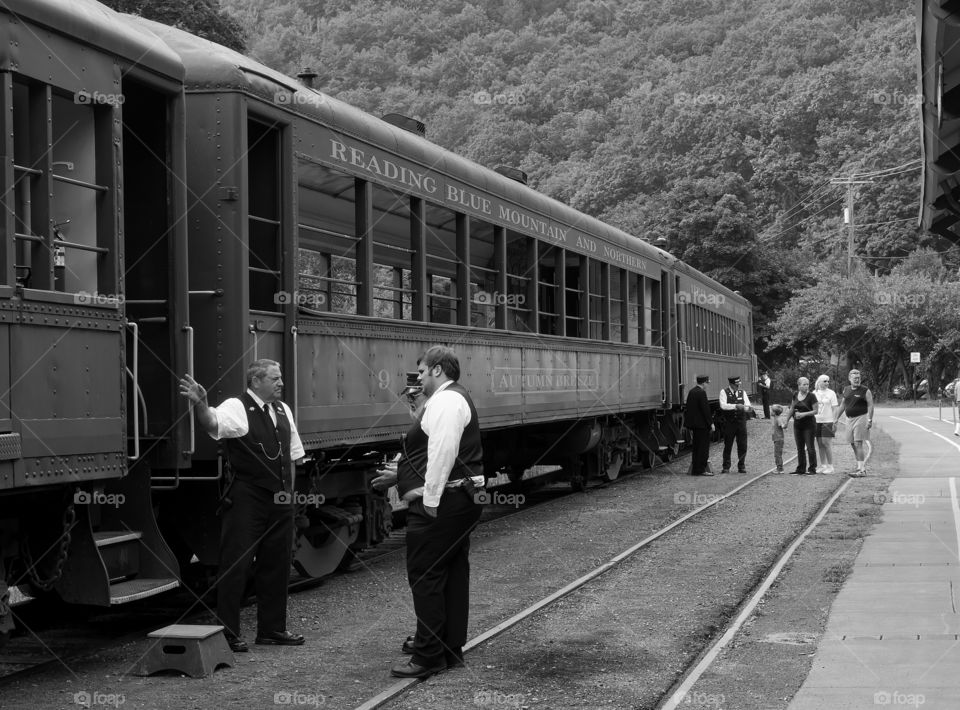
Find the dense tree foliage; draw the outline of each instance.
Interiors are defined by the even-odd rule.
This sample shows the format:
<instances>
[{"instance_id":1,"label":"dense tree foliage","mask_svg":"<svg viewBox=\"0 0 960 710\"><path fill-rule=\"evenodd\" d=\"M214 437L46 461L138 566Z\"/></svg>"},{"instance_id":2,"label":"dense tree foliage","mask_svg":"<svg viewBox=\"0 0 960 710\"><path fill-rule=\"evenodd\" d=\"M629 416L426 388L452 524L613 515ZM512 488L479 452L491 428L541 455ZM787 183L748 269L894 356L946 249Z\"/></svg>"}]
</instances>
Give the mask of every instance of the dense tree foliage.
<instances>
[{"instance_id":1,"label":"dense tree foliage","mask_svg":"<svg viewBox=\"0 0 960 710\"><path fill-rule=\"evenodd\" d=\"M176 27L241 52L245 50L243 29L235 19L222 11L214 0L100 0L105 4L115 10L125 13L139 15L148 19Z\"/></svg>"},{"instance_id":2,"label":"dense tree foliage","mask_svg":"<svg viewBox=\"0 0 960 710\"><path fill-rule=\"evenodd\" d=\"M895 267L919 247L937 252L933 259L956 275L960 250L917 229L919 157L913 5L897 0L798 0L789 4L765 0L504 0L221 0L224 9L248 30L250 54L292 75L307 65L319 73L318 87L377 115L397 111L424 120L431 140L486 165L507 164L525 169L536 189L646 239L667 238L669 251L752 299L761 360L772 364L801 356L797 348L827 341L778 331L802 303L805 291L826 277L845 283L838 273L847 261L847 233L842 220L848 187L831 178L861 177L853 189L857 280L894 278ZM858 317L871 321L873 300L867 299Z\"/></svg>"}]
</instances>

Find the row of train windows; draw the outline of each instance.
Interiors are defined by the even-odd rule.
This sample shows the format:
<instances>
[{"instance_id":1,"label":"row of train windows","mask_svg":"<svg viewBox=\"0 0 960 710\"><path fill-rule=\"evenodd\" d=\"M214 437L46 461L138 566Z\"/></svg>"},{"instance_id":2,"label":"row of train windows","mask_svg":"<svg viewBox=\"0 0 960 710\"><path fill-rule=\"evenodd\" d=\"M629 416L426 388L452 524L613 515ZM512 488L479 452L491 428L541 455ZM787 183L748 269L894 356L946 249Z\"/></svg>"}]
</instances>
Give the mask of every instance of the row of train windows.
<instances>
[{"instance_id":1,"label":"row of train windows","mask_svg":"<svg viewBox=\"0 0 960 710\"><path fill-rule=\"evenodd\" d=\"M285 295L309 310L478 327L659 346L663 330L659 282L474 218L467 219L451 209L356 179L348 174L302 160L298 165L298 237L296 293ZM275 295L281 271L279 251L275 247L279 233L279 206L273 194L256 195L258 188L251 184L250 214L251 264L251 308L276 312L282 309ZM424 270L422 294L416 282L418 258ZM272 141L259 137L250 158Z\"/></svg>"},{"instance_id":2,"label":"row of train windows","mask_svg":"<svg viewBox=\"0 0 960 710\"><path fill-rule=\"evenodd\" d=\"M688 347L696 351L735 356L745 356L750 354L749 334L746 325L700 306L688 304L680 305L683 322L684 339Z\"/></svg>"}]
</instances>

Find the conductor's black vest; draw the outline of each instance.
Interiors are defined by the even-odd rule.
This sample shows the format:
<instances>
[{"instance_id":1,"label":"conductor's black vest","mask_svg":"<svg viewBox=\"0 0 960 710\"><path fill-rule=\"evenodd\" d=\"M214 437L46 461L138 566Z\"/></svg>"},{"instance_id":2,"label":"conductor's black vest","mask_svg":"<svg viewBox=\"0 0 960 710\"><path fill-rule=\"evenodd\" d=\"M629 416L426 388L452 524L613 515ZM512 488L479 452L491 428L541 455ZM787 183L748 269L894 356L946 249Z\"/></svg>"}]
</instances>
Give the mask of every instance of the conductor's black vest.
<instances>
[{"instance_id":1,"label":"conductor's black vest","mask_svg":"<svg viewBox=\"0 0 960 710\"><path fill-rule=\"evenodd\" d=\"M467 402L471 417L462 434L456 460L448 480L453 481L472 476L483 475L483 453L478 416L473 402L466 390L455 381L444 389L459 393ZM403 454L398 464L398 491L401 497L411 490L424 485L427 463L428 436L422 429L418 420L409 430L405 436L403 446Z\"/></svg>"},{"instance_id":2,"label":"conductor's black vest","mask_svg":"<svg viewBox=\"0 0 960 710\"><path fill-rule=\"evenodd\" d=\"M290 491L290 462L291 427L284 408L279 402L271 404L277 416L276 429L269 414L260 407L246 391L240 398L244 406L249 428L248 433L242 437L223 440L231 467L236 478L274 492L283 490Z\"/></svg>"},{"instance_id":3,"label":"conductor's black vest","mask_svg":"<svg viewBox=\"0 0 960 710\"><path fill-rule=\"evenodd\" d=\"M725 388L726 394L726 400L728 404L745 405L744 391L739 389L734 391L729 387ZM724 419L730 421L746 420L746 411L745 410L723 410Z\"/></svg>"}]
</instances>

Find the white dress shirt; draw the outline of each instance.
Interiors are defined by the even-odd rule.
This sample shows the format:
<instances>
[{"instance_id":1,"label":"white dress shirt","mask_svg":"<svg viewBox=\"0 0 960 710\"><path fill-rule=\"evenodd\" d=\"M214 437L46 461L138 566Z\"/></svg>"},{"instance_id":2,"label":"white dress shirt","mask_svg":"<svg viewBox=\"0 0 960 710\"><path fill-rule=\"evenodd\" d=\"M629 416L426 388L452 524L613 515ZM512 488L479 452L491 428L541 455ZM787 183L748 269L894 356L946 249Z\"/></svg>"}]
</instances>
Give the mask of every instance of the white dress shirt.
<instances>
[{"instance_id":1,"label":"white dress shirt","mask_svg":"<svg viewBox=\"0 0 960 710\"><path fill-rule=\"evenodd\" d=\"M217 441L224 438L237 438L245 436L249 430L249 424L243 401L239 398L234 397L226 400L217 407L211 407L217 419L217 433L210 436ZM305 453L291 410L285 403L281 403L291 429L290 452L291 461L296 461L304 457ZM248 388L247 393L262 411L265 402ZM271 406L269 412L271 419L276 427L276 410Z\"/></svg>"},{"instance_id":2,"label":"white dress shirt","mask_svg":"<svg viewBox=\"0 0 960 710\"><path fill-rule=\"evenodd\" d=\"M725 387L720 390L719 399L720 409L728 411L736 410L736 403L727 403L727 388ZM742 392L744 408L746 409L751 407L747 393L744 391Z\"/></svg>"},{"instance_id":3,"label":"white dress shirt","mask_svg":"<svg viewBox=\"0 0 960 710\"><path fill-rule=\"evenodd\" d=\"M456 461L462 435L465 428L471 420L471 412L466 399L457 392L447 390L454 381L447 381L442 384L426 401L420 424L424 432L428 436L427 467L425 477L423 500L424 506L435 507L439 505L441 495ZM475 476L471 478L476 486L483 486L483 476Z\"/></svg>"}]
</instances>

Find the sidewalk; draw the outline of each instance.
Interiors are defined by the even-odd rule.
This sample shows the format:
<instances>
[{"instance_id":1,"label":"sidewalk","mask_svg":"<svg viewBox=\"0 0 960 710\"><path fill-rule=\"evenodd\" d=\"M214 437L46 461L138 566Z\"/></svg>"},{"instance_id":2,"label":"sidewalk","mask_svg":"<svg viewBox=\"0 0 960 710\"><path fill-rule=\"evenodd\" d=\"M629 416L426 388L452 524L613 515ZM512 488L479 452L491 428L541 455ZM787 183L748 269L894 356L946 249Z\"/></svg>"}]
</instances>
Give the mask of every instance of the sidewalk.
<instances>
[{"instance_id":1,"label":"sidewalk","mask_svg":"<svg viewBox=\"0 0 960 710\"><path fill-rule=\"evenodd\" d=\"M857 710L882 706L953 710L960 707L960 567L957 556L960 537L960 509L957 504L960 487L960 441L952 442L952 427L906 410L887 409L876 412L875 423L900 443L900 476L892 482L883 503L883 517L865 541L851 573L834 603L808 677L789 706L789 710Z\"/></svg>"}]
</instances>

